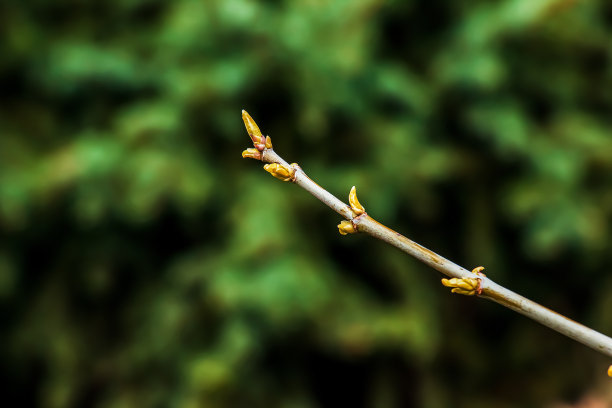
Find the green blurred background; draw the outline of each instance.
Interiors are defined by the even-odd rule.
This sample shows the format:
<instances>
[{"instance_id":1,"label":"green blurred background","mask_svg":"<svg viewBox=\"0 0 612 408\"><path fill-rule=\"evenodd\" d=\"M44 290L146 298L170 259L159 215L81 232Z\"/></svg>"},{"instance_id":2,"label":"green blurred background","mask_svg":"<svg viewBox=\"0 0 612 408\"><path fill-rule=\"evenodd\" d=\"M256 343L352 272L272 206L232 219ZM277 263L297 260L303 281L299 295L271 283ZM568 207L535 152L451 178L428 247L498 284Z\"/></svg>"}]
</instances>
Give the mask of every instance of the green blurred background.
<instances>
[{"instance_id":1,"label":"green blurred background","mask_svg":"<svg viewBox=\"0 0 612 408\"><path fill-rule=\"evenodd\" d=\"M298 162L311 177L345 201L352 184L371 216L465 267L486 266L486 273L499 283L609 335L612 331L612 9L611 1L535 0L470 1L294 0L180 0L4 1L0 6L0 292L3 400L20 400L18 406L69 407L557 407L588 400L612 405L606 369L611 360L494 303L453 295L440 284L440 275L395 249L364 235L339 236L336 226L341 218L298 187L272 179L256 161L240 159L241 150L251 146L239 113L248 110L285 160Z\"/></svg>"}]
</instances>

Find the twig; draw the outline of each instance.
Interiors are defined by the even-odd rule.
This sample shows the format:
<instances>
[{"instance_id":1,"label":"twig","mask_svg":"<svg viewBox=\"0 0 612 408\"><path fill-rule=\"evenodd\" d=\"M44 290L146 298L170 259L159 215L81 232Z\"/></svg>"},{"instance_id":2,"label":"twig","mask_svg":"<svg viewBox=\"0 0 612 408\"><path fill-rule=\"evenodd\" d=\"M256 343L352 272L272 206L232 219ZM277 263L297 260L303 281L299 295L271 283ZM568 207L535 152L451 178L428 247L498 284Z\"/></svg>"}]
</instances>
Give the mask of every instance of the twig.
<instances>
[{"instance_id":1,"label":"twig","mask_svg":"<svg viewBox=\"0 0 612 408\"><path fill-rule=\"evenodd\" d=\"M255 147L244 151L241 156L260 160L268 164L263 167L275 177L299 185L346 219L337 226L342 235L359 232L364 232L394 246L452 279L441 279L444 286L452 287L454 293L479 296L493 301L524 315L605 355L612 357L612 338L608 337L517 294L496 283L482 273L483 267L474 268L471 272L424 247L376 221L367 214L364 207L358 202L355 186L350 190L348 206L310 179L296 163L289 164L274 151L270 137L264 137L254 121L247 112L242 110L242 118ZM612 378L612 364L608 370L608 375Z\"/></svg>"}]
</instances>

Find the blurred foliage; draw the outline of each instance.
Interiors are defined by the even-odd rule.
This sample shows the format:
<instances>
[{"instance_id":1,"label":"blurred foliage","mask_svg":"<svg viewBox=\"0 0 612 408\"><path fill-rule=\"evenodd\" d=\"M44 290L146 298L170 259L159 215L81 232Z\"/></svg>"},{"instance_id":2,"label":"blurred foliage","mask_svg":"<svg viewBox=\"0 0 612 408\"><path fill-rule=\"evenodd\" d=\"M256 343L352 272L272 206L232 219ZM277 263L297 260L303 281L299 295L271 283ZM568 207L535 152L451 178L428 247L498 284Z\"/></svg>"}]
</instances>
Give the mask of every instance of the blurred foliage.
<instances>
[{"instance_id":1,"label":"blurred foliage","mask_svg":"<svg viewBox=\"0 0 612 408\"><path fill-rule=\"evenodd\" d=\"M353 184L370 215L467 268L484 265L492 279L610 335L612 331L612 91L612 3L605 0L400 1L396 0L267 0L162 0L55 1L1 2L0 86L0 282L5 400L19 398L20 406L63 407L407 407L526 407L573 401L605 384L605 357L492 303L450 295L435 272L382 243L360 236L339 237L336 226L340 218L297 187L278 182L239 153L250 144L239 114L247 108L284 158L298 162L314 179L344 200Z\"/></svg>"}]
</instances>

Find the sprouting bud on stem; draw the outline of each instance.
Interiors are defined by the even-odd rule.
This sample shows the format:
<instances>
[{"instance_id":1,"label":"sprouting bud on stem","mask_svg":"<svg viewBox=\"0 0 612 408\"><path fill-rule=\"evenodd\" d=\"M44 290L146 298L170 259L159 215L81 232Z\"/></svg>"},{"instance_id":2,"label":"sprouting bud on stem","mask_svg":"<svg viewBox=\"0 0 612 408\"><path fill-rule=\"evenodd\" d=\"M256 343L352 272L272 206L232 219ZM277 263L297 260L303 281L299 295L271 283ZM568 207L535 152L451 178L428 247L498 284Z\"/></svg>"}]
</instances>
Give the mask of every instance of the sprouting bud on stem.
<instances>
[{"instance_id":1,"label":"sprouting bud on stem","mask_svg":"<svg viewBox=\"0 0 612 408\"><path fill-rule=\"evenodd\" d=\"M345 235L354 233L358 232L350 221L343 220L338 226L339 232L341 235Z\"/></svg>"},{"instance_id":2,"label":"sprouting bud on stem","mask_svg":"<svg viewBox=\"0 0 612 408\"><path fill-rule=\"evenodd\" d=\"M279 163L272 163L264 165L264 169L276 178L285 181L293 181L295 174L295 168L285 166Z\"/></svg>"},{"instance_id":3,"label":"sprouting bud on stem","mask_svg":"<svg viewBox=\"0 0 612 408\"><path fill-rule=\"evenodd\" d=\"M475 268L474 268L471 272L478 275L482 276L486 276L482 271L486 268L482 266L480 266Z\"/></svg>"},{"instance_id":4,"label":"sprouting bud on stem","mask_svg":"<svg viewBox=\"0 0 612 408\"><path fill-rule=\"evenodd\" d=\"M365 209L359 202L357 198L356 190L356 186L353 186L350 191L349 196L349 203L353 211L358 215L365 213Z\"/></svg>"},{"instance_id":5,"label":"sprouting bud on stem","mask_svg":"<svg viewBox=\"0 0 612 408\"><path fill-rule=\"evenodd\" d=\"M260 160L262 159L262 155L260 151L254 148L248 148L242 152L242 157L245 158L251 158L255 159Z\"/></svg>"},{"instance_id":6,"label":"sprouting bud on stem","mask_svg":"<svg viewBox=\"0 0 612 408\"><path fill-rule=\"evenodd\" d=\"M480 292L480 280L477 278L465 278L461 279L457 278L453 278L451 279L442 279L442 283L444 286L453 288L451 292L454 293L466 295L474 295Z\"/></svg>"},{"instance_id":7,"label":"sprouting bud on stem","mask_svg":"<svg viewBox=\"0 0 612 408\"><path fill-rule=\"evenodd\" d=\"M612 377L612 365L610 365L610 367L608 369L607 373L609 377Z\"/></svg>"}]
</instances>

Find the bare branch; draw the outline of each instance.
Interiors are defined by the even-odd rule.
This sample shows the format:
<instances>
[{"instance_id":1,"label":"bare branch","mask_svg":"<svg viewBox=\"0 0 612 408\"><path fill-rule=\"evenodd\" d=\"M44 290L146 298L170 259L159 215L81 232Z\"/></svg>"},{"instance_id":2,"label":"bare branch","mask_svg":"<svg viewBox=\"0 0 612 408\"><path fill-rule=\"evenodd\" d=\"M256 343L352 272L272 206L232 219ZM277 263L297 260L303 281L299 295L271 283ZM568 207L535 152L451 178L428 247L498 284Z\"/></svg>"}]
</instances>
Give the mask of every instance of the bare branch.
<instances>
[{"instance_id":1,"label":"bare branch","mask_svg":"<svg viewBox=\"0 0 612 408\"><path fill-rule=\"evenodd\" d=\"M270 138L262 135L254 121L244 109L241 115L256 149L245 149L243 156L269 163L264 168L277 178L297 184L346 219L338 225L339 231L343 235L359 232L363 232L388 243L451 278L441 280L444 285L453 288L452 292L460 294L479 296L493 301L526 316L603 354L612 357L612 338L598 332L555 312L509 290L493 281L481 272L485 268L479 267L470 271L439 255L376 221L367 214L364 207L358 201L355 186L351 190L349 196L349 206L310 179L296 163L290 165L273 150ZM612 365L607 374L612 377Z\"/></svg>"}]
</instances>

